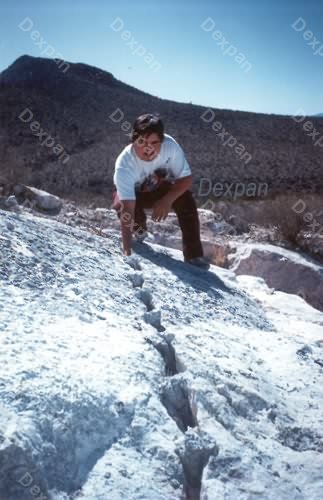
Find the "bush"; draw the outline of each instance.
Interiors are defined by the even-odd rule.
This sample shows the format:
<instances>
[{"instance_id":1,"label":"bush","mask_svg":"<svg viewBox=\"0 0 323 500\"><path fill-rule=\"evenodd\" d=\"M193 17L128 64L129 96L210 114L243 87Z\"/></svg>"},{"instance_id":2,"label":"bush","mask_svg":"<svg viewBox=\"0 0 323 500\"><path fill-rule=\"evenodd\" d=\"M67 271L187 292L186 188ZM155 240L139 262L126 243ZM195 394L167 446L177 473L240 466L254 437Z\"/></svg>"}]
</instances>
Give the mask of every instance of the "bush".
<instances>
[{"instance_id":1,"label":"bush","mask_svg":"<svg viewBox=\"0 0 323 500\"><path fill-rule=\"evenodd\" d=\"M292 209L293 205L293 200L288 200L278 197L272 202L272 207L267 207L266 214L266 226L274 226L278 229L280 241L285 241L294 246L298 246L300 234L304 228L304 223L302 215L297 213Z\"/></svg>"}]
</instances>

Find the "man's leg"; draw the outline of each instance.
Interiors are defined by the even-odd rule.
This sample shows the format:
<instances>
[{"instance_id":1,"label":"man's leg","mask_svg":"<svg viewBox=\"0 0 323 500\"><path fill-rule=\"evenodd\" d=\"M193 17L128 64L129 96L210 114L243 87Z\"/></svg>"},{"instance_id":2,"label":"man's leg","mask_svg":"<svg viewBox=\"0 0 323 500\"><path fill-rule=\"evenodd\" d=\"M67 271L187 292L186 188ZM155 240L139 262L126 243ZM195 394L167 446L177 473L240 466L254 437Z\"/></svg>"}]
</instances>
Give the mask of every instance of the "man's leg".
<instances>
[{"instance_id":1,"label":"man's leg","mask_svg":"<svg viewBox=\"0 0 323 500\"><path fill-rule=\"evenodd\" d=\"M152 192L141 192L137 193L136 198L135 210L134 221L134 230L139 232L139 234L147 230L147 224L146 222L147 218L144 209L147 208L152 208L154 202L164 196L168 190L170 185L169 183L165 183L165 185L161 186L159 189ZM122 202L120 200L116 189L114 189L112 195L112 207L117 213L118 218L120 219L121 215Z\"/></svg>"},{"instance_id":2,"label":"man's leg","mask_svg":"<svg viewBox=\"0 0 323 500\"><path fill-rule=\"evenodd\" d=\"M191 191L185 191L178 199L173 202L172 207L177 215L180 227L182 232L183 250L184 259L189 260L194 258L203 256L203 250L200 238L200 226L196 204ZM145 208L152 208L153 204L168 192L172 184L166 181L156 190L151 192L139 192L136 197L135 218L135 224L134 231L147 231ZM117 210L118 205L114 197L114 208ZM119 218L120 216L118 211Z\"/></svg>"},{"instance_id":3,"label":"man's leg","mask_svg":"<svg viewBox=\"0 0 323 500\"><path fill-rule=\"evenodd\" d=\"M149 192L141 192L137 193L136 197L135 214L135 220L134 231L138 233L139 235L147 231L147 224L146 222L147 218L144 209L147 208L152 208L153 204L158 200L164 196L170 188L171 184L165 181L159 188L153 191Z\"/></svg>"},{"instance_id":4,"label":"man's leg","mask_svg":"<svg viewBox=\"0 0 323 500\"><path fill-rule=\"evenodd\" d=\"M203 249L200 238L200 226L196 203L192 194L190 191L186 191L173 202L172 207L177 215L182 234L183 250L184 260L189 260L194 258L203 256Z\"/></svg>"}]
</instances>

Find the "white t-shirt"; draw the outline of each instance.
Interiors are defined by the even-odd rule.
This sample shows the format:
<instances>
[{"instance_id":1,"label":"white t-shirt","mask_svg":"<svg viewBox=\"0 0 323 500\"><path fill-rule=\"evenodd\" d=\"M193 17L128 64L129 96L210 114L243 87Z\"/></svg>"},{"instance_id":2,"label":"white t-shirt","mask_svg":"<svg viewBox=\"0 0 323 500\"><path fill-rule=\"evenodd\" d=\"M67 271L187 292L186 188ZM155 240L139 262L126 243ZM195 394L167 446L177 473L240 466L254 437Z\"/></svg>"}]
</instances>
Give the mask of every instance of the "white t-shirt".
<instances>
[{"instance_id":1,"label":"white t-shirt","mask_svg":"<svg viewBox=\"0 0 323 500\"><path fill-rule=\"evenodd\" d=\"M191 170L180 145L169 134L164 134L164 139L162 143L160 152L156 158L151 161L145 161L140 159L136 154L132 143L125 147L116 160L114 178L113 178L120 200L136 200L136 192L143 191L152 191L157 188L162 180L173 182L177 179L191 175Z\"/></svg>"}]
</instances>

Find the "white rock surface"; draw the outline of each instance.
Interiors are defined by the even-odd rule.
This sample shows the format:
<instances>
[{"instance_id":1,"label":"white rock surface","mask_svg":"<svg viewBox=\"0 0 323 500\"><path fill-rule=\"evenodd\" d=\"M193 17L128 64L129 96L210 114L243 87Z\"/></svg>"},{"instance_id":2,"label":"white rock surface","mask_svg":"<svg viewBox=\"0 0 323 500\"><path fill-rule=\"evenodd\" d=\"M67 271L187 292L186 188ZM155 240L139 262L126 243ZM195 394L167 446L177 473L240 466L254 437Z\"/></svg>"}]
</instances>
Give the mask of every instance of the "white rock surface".
<instances>
[{"instance_id":1,"label":"white rock surface","mask_svg":"<svg viewBox=\"0 0 323 500\"><path fill-rule=\"evenodd\" d=\"M230 268L237 274L248 275L252 275L264 278L268 286L281 291L299 295L305 299L309 304L323 311L323 266L318 264L308 257L284 248L268 244L253 243L239 244L234 243L235 253L231 255L231 263Z\"/></svg>"},{"instance_id":2,"label":"white rock surface","mask_svg":"<svg viewBox=\"0 0 323 500\"><path fill-rule=\"evenodd\" d=\"M323 484L322 406L323 314L307 305L301 298L270 290L259 277L241 276L214 266L206 273L181 262L181 251L164 249L156 245L135 245L134 259L128 260L121 258L119 237L112 232L107 240L44 218L0 211L1 298L0 303L0 500L64 499L111 500L176 500L181 498L218 500L316 500L321 499Z\"/></svg>"}]
</instances>

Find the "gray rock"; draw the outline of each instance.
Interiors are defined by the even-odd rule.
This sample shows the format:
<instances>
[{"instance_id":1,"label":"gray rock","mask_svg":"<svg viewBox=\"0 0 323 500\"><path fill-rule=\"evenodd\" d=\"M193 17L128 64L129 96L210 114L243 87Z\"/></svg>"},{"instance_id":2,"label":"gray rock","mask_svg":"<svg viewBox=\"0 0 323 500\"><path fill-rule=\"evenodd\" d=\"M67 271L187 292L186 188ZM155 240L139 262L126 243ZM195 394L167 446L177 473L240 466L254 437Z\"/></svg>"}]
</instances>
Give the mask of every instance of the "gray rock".
<instances>
[{"instance_id":1,"label":"gray rock","mask_svg":"<svg viewBox=\"0 0 323 500\"><path fill-rule=\"evenodd\" d=\"M315 263L310 259L295 252L275 246L267 244L245 244L232 246L236 252L231 255L230 268L238 275L250 275L262 277L269 287L301 296L305 300L311 305L319 310L323 311L323 266Z\"/></svg>"},{"instance_id":2,"label":"gray rock","mask_svg":"<svg viewBox=\"0 0 323 500\"><path fill-rule=\"evenodd\" d=\"M62 202L58 196L54 195L42 190L36 188L21 184L17 184L14 188L14 192L16 197L22 204L26 204L28 206L34 207L43 211L58 214L62 207Z\"/></svg>"},{"instance_id":3,"label":"gray rock","mask_svg":"<svg viewBox=\"0 0 323 500\"><path fill-rule=\"evenodd\" d=\"M12 208L17 206L18 204L18 202L15 196L14 195L10 195L5 201L5 206L8 208Z\"/></svg>"},{"instance_id":4,"label":"gray rock","mask_svg":"<svg viewBox=\"0 0 323 500\"><path fill-rule=\"evenodd\" d=\"M29 500L40 498L40 492L51 500L82 498L89 500L157 500L185 498L291 500L320 499L322 494L321 473L323 467L321 418L322 394L320 383L323 315L294 296L283 310L279 302L270 307L244 292L238 279L231 278L233 273L214 266L208 276L190 271L181 261L181 251L166 255L156 244L153 251L140 254L142 271L135 271L125 264L120 254L120 237L102 238L44 217L0 211L0 305L0 329L3 348L0 352L0 498L4 500ZM270 302L276 295L267 293L262 279L253 291ZM146 311L146 321L141 317L151 298L161 309ZM307 359L295 353L306 345L313 349ZM145 288L134 289L128 272L136 274L135 283L145 283ZM8 220L14 225L9 234L7 227Z\"/></svg>"}]
</instances>

